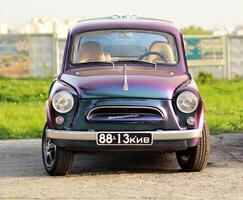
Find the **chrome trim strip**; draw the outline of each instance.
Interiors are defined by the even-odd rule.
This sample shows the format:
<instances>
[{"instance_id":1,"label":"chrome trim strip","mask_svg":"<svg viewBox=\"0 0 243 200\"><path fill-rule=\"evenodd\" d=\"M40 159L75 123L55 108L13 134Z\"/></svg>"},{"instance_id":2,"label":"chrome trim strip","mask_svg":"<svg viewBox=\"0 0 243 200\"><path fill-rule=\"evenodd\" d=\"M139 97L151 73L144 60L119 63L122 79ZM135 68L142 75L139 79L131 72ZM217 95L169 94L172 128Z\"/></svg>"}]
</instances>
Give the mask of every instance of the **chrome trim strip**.
<instances>
[{"instance_id":1,"label":"chrome trim strip","mask_svg":"<svg viewBox=\"0 0 243 200\"><path fill-rule=\"evenodd\" d=\"M47 137L54 139L73 140L88 140L95 141L96 139L96 133L102 133L100 132L111 133L151 133L153 136L153 140L180 140L198 138L202 137L202 129L184 130L179 130L159 131L97 131L99 132L91 131L73 131L61 130L47 129L46 131Z\"/></svg>"},{"instance_id":2,"label":"chrome trim strip","mask_svg":"<svg viewBox=\"0 0 243 200\"><path fill-rule=\"evenodd\" d=\"M89 111L88 112L86 119L89 120L90 118L90 114L94 111L98 109L109 108L131 108L138 109L136 108L140 109L138 108L143 109L149 109L154 110L160 113L160 114L163 120L164 119L166 118L166 113L162 113L166 111L163 110L163 112L159 109L155 107L149 106L98 106L93 108Z\"/></svg>"},{"instance_id":3,"label":"chrome trim strip","mask_svg":"<svg viewBox=\"0 0 243 200\"><path fill-rule=\"evenodd\" d=\"M123 90L124 91L128 91L129 89L127 79L127 65L125 64L123 68L124 79Z\"/></svg>"}]
</instances>

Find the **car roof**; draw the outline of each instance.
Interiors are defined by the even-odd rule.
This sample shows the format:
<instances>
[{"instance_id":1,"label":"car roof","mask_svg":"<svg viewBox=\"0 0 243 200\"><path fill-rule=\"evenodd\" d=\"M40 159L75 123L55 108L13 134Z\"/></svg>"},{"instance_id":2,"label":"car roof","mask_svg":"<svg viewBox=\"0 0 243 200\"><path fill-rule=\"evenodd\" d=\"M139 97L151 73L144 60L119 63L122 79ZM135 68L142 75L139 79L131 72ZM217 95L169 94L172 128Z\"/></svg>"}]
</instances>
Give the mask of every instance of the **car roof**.
<instances>
[{"instance_id":1,"label":"car roof","mask_svg":"<svg viewBox=\"0 0 243 200\"><path fill-rule=\"evenodd\" d=\"M146 17L130 17L132 18L115 17L111 16L113 17L105 17L91 18L83 19L76 22L79 23L90 21L94 21L109 20L124 20L122 21L134 20L138 21L138 20L142 21L140 20L155 21L159 21L165 23L173 24L173 21L165 19L154 18Z\"/></svg>"},{"instance_id":2,"label":"car roof","mask_svg":"<svg viewBox=\"0 0 243 200\"><path fill-rule=\"evenodd\" d=\"M126 19L114 19L110 17L107 17L103 18L97 18L80 20L71 30L71 34L75 34L83 32L91 31L95 30L116 29L137 29L146 30L161 31L168 32L172 34L176 34L180 33L180 29L174 25L171 21L167 20L151 18L146 18Z\"/></svg>"}]
</instances>

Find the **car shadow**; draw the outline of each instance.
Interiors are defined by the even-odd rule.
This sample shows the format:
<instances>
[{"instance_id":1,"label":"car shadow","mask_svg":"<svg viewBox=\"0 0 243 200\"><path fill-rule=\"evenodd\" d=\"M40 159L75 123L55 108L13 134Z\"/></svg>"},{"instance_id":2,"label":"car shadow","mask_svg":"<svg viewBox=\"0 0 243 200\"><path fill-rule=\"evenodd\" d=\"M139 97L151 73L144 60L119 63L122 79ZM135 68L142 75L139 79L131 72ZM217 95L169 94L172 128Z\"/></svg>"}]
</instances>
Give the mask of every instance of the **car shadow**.
<instances>
[{"instance_id":1,"label":"car shadow","mask_svg":"<svg viewBox=\"0 0 243 200\"><path fill-rule=\"evenodd\" d=\"M179 165L177 163L175 153L170 153L164 154L148 152L102 152L104 153L88 154L75 154L73 163L68 176L87 175L97 175L129 173L181 173ZM0 177L41 177L48 176L44 169L41 156L41 142L38 138L37 140L18 140L0 141ZM224 144L224 148L216 139L212 148L208 165L209 168L226 168L231 167L232 163L238 164L242 164L242 154L241 147L238 145L228 145ZM239 162L235 157L241 159ZM228 140L224 140L226 143Z\"/></svg>"},{"instance_id":2,"label":"car shadow","mask_svg":"<svg viewBox=\"0 0 243 200\"><path fill-rule=\"evenodd\" d=\"M105 153L98 153L94 155L84 154L76 154L74 157L74 161L71 169L69 174L82 175L94 175L113 174L136 173L178 173L180 169L176 161L175 154L164 154L148 152L107 152Z\"/></svg>"},{"instance_id":3,"label":"car shadow","mask_svg":"<svg viewBox=\"0 0 243 200\"><path fill-rule=\"evenodd\" d=\"M180 169L176 161L175 153L165 154L146 152L102 152L94 154L75 153L72 166L69 171L68 176L85 175L101 175L110 174L133 173L178 173ZM0 178L3 177L13 178L20 177L43 177L48 175L44 169L42 161L40 145L40 141L36 141L33 144L25 142L22 145L20 140L18 145L12 146L9 145L5 146L3 150L4 154L2 154L0 162Z\"/></svg>"}]
</instances>

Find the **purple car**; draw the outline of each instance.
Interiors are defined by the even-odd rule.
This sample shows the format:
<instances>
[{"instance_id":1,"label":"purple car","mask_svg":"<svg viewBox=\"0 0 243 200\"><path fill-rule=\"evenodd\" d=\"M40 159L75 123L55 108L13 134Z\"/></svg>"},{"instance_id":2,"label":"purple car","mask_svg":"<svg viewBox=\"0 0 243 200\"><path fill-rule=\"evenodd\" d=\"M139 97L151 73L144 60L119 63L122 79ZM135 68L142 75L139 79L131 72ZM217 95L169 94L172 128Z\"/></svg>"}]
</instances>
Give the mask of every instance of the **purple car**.
<instances>
[{"instance_id":1,"label":"purple car","mask_svg":"<svg viewBox=\"0 0 243 200\"><path fill-rule=\"evenodd\" d=\"M183 171L200 171L206 166L210 150L210 137L204 116L204 105L195 82L189 74L185 54L182 35L180 31L170 23L162 20L140 18L131 20L98 19L94 20L81 21L69 31L65 48L61 72L51 86L46 106L47 121L43 132L42 147L43 162L46 170L50 175L65 175L72 163L73 153L78 152L84 153L106 151L150 151L162 153L171 152L176 152L177 160Z\"/></svg>"}]
</instances>

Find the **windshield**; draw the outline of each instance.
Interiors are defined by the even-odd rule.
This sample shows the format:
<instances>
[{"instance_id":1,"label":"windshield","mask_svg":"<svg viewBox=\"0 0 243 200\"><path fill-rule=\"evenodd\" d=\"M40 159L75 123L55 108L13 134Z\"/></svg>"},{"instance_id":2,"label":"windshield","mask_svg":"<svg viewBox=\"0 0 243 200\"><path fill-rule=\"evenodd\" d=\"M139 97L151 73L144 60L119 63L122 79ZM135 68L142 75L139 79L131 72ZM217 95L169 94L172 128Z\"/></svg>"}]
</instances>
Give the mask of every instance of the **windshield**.
<instances>
[{"instance_id":1,"label":"windshield","mask_svg":"<svg viewBox=\"0 0 243 200\"><path fill-rule=\"evenodd\" d=\"M137 30L107 30L103 31L94 31L80 34L75 36L73 45L72 54L72 64L78 64L90 62L106 62L131 61L144 61L161 64L168 65L174 65L178 63L178 58L175 40L173 36L167 33L160 32L156 32Z\"/></svg>"}]
</instances>

